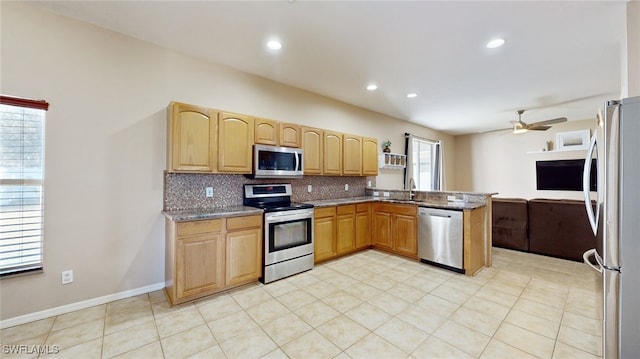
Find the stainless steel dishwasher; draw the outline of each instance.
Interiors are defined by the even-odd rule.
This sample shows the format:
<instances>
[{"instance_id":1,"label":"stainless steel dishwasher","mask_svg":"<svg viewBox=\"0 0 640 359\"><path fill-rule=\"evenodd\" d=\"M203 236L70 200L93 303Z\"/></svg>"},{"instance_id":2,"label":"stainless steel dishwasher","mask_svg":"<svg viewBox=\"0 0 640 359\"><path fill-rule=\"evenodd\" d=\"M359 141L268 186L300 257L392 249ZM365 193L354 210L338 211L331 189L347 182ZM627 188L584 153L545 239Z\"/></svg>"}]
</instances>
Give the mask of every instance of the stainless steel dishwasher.
<instances>
[{"instance_id":1,"label":"stainless steel dishwasher","mask_svg":"<svg viewBox=\"0 0 640 359\"><path fill-rule=\"evenodd\" d=\"M435 264L464 274L463 263L463 212L458 210L447 210L434 208L418 207L418 254L422 261L428 263Z\"/></svg>"}]
</instances>

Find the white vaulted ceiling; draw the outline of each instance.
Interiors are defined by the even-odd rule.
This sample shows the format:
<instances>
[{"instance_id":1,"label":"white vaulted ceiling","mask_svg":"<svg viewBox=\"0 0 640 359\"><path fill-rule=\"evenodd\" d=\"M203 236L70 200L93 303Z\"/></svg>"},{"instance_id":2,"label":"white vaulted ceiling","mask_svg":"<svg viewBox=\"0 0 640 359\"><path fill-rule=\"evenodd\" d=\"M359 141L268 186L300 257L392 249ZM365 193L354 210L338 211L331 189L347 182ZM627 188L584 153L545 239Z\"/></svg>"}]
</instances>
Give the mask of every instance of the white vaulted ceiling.
<instances>
[{"instance_id":1,"label":"white vaulted ceiling","mask_svg":"<svg viewBox=\"0 0 640 359\"><path fill-rule=\"evenodd\" d=\"M295 1L223 2L203 1L36 1L31 4L213 62L310 91L348 103L453 134L481 132L509 127L509 120L517 120L516 109L527 109L522 119L528 123L564 116L571 121L592 118L604 100L618 97L621 87L621 56L626 26L624 1L533 2L513 1L446 1L356 1L348 2L299 0ZM267 49L265 43L274 37L282 41L282 49L276 53ZM486 42L497 37L505 38L504 47L486 49ZM368 83L377 83L377 91L366 91ZM406 98L411 91L419 96Z\"/></svg>"}]
</instances>

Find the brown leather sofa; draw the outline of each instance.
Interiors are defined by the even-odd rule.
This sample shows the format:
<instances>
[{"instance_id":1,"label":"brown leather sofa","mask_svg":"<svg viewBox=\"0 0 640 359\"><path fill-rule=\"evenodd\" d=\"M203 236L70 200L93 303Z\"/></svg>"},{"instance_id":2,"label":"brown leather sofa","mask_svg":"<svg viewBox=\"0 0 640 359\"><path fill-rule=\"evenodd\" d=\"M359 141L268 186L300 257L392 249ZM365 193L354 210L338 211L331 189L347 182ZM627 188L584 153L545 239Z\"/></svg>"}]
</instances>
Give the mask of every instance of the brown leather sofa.
<instances>
[{"instance_id":1,"label":"brown leather sofa","mask_svg":"<svg viewBox=\"0 0 640 359\"><path fill-rule=\"evenodd\" d=\"M492 241L494 246L498 247L523 251L529 251L528 224L528 215L527 200L519 198L492 198Z\"/></svg>"},{"instance_id":2,"label":"brown leather sofa","mask_svg":"<svg viewBox=\"0 0 640 359\"><path fill-rule=\"evenodd\" d=\"M596 240L589 224L583 201L573 200L534 199L530 200L509 198L492 198L492 230L493 246L523 251L582 262L582 254L587 250L596 247Z\"/></svg>"},{"instance_id":3,"label":"brown leather sofa","mask_svg":"<svg viewBox=\"0 0 640 359\"><path fill-rule=\"evenodd\" d=\"M596 239L589 224L584 201L574 200L533 199L528 201L529 221L529 252L578 261L582 261L582 256L585 251L596 247Z\"/></svg>"}]
</instances>

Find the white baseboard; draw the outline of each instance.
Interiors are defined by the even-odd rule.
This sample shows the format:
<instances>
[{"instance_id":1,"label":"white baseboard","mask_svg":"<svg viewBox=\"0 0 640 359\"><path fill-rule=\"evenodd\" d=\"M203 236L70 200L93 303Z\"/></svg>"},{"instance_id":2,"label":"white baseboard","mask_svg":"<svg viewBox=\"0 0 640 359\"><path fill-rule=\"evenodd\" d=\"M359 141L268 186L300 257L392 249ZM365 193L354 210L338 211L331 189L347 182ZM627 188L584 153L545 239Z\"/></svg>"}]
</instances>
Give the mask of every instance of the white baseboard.
<instances>
[{"instance_id":1,"label":"white baseboard","mask_svg":"<svg viewBox=\"0 0 640 359\"><path fill-rule=\"evenodd\" d=\"M61 306L4 320L0 321L0 329L2 329L46 318L63 314L90 307L107 303L113 301L130 297L155 291L165 288L165 281L147 286L133 289L104 296L82 301Z\"/></svg>"}]
</instances>

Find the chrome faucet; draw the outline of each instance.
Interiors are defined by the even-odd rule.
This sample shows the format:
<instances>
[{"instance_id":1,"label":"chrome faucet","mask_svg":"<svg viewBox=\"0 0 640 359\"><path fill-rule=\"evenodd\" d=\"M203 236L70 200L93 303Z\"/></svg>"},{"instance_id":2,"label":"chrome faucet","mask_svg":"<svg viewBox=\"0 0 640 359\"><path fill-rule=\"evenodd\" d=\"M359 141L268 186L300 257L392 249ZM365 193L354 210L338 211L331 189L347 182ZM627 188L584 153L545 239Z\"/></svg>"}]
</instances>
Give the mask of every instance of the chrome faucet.
<instances>
[{"instance_id":1,"label":"chrome faucet","mask_svg":"<svg viewBox=\"0 0 640 359\"><path fill-rule=\"evenodd\" d=\"M408 185L409 189L409 200L413 200L415 194L412 190L416 189L415 183L413 177L410 177Z\"/></svg>"}]
</instances>

